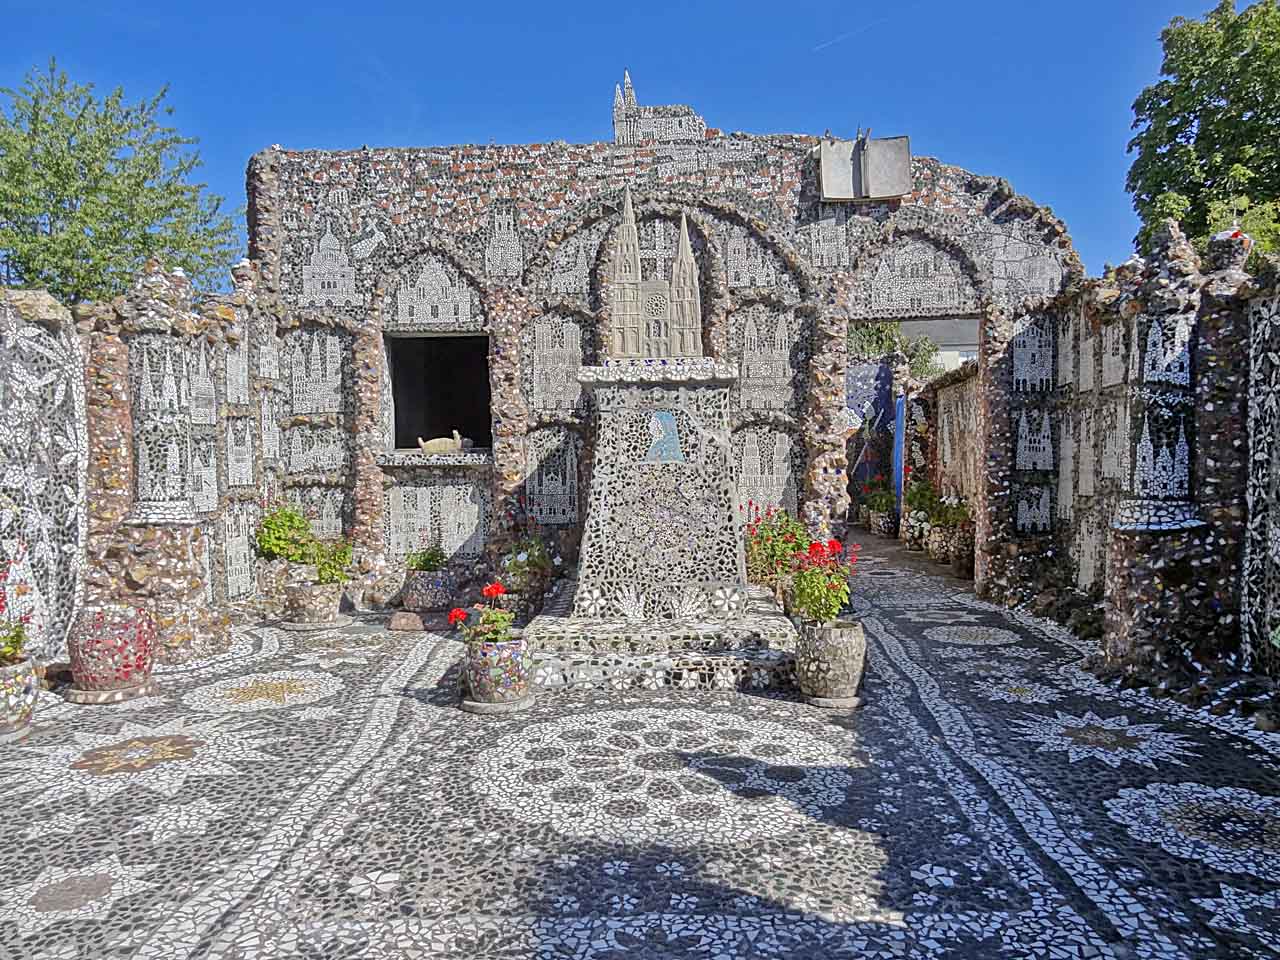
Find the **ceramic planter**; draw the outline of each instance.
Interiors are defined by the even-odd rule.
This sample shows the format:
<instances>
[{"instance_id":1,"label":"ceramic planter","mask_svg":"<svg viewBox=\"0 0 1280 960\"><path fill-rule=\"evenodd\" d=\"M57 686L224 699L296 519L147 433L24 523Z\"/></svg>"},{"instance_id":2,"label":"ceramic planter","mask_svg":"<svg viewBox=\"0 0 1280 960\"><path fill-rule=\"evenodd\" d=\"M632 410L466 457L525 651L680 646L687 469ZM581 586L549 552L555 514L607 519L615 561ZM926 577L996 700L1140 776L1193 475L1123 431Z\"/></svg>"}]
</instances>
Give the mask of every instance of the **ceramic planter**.
<instances>
[{"instance_id":1,"label":"ceramic planter","mask_svg":"<svg viewBox=\"0 0 1280 960\"><path fill-rule=\"evenodd\" d=\"M462 705L463 709L475 713L504 713L527 708L532 702L533 656L527 640L521 634L513 633L508 639L500 641L467 642L464 666L466 693Z\"/></svg>"},{"instance_id":2,"label":"ceramic planter","mask_svg":"<svg viewBox=\"0 0 1280 960\"><path fill-rule=\"evenodd\" d=\"M925 543L926 555L929 559L939 563L950 563L955 536L955 528L936 525L931 528Z\"/></svg>"},{"instance_id":3,"label":"ceramic planter","mask_svg":"<svg viewBox=\"0 0 1280 960\"><path fill-rule=\"evenodd\" d=\"M930 533L931 527L927 512L922 510L910 511L903 519L902 526L907 550L918 551L924 549L925 541Z\"/></svg>"},{"instance_id":4,"label":"ceramic planter","mask_svg":"<svg viewBox=\"0 0 1280 960\"><path fill-rule=\"evenodd\" d=\"M456 605L459 578L456 572L447 568L434 571L415 571L411 570L407 572L402 596L403 609L418 613L425 613L446 610Z\"/></svg>"},{"instance_id":5,"label":"ceramic planter","mask_svg":"<svg viewBox=\"0 0 1280 960\"><path fill-rule=\"evenodd\" d=\"M33 660L28 657L15 664L0 666L0 707L3 711L0 715L0 744L20 739L28 733L38 697L39 684Z\"/></svg>"},{"instance_id":6,"label":"ceramic planter","mask_svg":"<svg viewBox=\"0 0 1280 960\"><path fill-rule=\"evenodd\" d=\"M882 513L874 511L870 513L871 532L887 538L895 538L898 531L898 518L895 512L886 512Z\"/></svg>"},{"instance_id":7,"label":"ceramic planter","mask_svg":"<svg viewBox=\"0 0 1280 960\"><path fill-rule=\"evenodd\" d=\"M857 695L864 671L866 655L866 641L862 624L856 620L839 618L827 624L802 623L796 643L795 665L797 684L810 704L832 709L857 707L861 702Z\"/></svg>"},{"instance_id":8,"label":"ceramic planter","mask_svg":"<svg viewBox=\"0 0 1280 960\"><path fill-rule=\"evenodd\" d=\"M298 624L329 624L337 621L343 586L341 583L324 584L312 583L287 583L284 590L285 597L284 614L286 620Z\"/></svg>"},{"instance_id":9,"label":"ceramic planter","mask_svg":"<svg viewBox=\"0 0 1280 960\"><path fill-rule=\"evenodd\" d=\"M115 703L156 692L151 678L156 648L156 625L147 611L122 604L85 607L78 615L67 641L73 684L63 695L68 701L80 703Z\"/></svg>"}]
</instances>

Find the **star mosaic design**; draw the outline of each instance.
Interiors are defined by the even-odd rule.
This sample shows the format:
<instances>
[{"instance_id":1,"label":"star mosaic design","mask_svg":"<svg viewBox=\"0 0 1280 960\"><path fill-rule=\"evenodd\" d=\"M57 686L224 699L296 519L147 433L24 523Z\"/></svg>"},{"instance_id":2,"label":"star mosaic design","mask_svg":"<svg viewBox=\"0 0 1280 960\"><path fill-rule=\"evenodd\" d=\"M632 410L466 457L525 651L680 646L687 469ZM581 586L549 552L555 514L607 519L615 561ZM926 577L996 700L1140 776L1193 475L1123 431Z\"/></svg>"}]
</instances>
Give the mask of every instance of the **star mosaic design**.
<instances>
[{"instance_id":1,"label":"star mosaic design","mask_svg":"<svg viewBox=\"0 0 1280 960\"><path fill-rule=\"evenodd\" d=\"M38 932L51 925L99 919L120 899L150 891L151 885L143 878L155 869L155 864L126 865L114 854L83 867L47 867L34 880L0 889L0 915L20 933Z\"/></svg>"},{"instance_id":2,"label":"star mosaic design","mask_svg":"<svg viewBox=\"0 0 1280 960\"><path fill-rule=\"evenodd\" d=\"M1224 872L1250 874L1273 883L1280 883L1280 797L1262 795L1250 790L1233 787L1216 787L1195 782L1157 783L1140 788L1125 788L1104 803L1109 816L1136 838L1157 845L1176 856L1198 861Z\"/></svg>"},{"instance_id":3,"label":"star mosaic design","mask_svg":"<svg viewBox=\"0 0 1280 960\"><path fill-rule=\"evenodd\" d=\"M991 700L1010 703L1031 703L1046 704L1061 700L1064 695L1055 688L1038 682L1026 680L986 680L974 685L975 691Z\"/></svg>"},{"instance_id":4,"label":"star mosaic design","mask_svg":"<svg viewBox=\"0 0 1280 960\"><path fill-rule=\"evenodd\" d=\"M1004 629L979 625L960 624L928 628L923 631L927 638L943 643L970 646L996 646L1016 643L1019 639L1017 633Z\"/></svg>"},{"instance_id":5,"label":"star mosaic design","mask_svg":"<svg viewBox=\"0 0 1280 960\"><path fill-rule=\"evenodd\" d=\"M249 712L278 709L288 706L313 703L337 693L343 686L342 681L333 675L311 671L282 670L219 681L204 687L197 688L186 695L185 700L191 707L210 712Z\"/></svg>"},{"instance_id":6,"label":"star mosaic design","mask_svg":"<svg viewBox=\"0 0 1280 960\"><path fill-rule=\"evenodd\" d=\"M152 725L127 720L115 734L73 733L70 743L50 746L29 746L16 752L17 758L0 761L0 775L19 777L30 786L38 786L44 801L85 793L91 802L98 802L124 792L143 788L173 798L191 777L223 777L239 775L243 764L270 763L276 758L260 748L270 737L266 732L250 733L224 727L222 718L195 720L180 718Z\"/></svg>"},{"instance_id":7,"label":"star mosaic design","mask_svg":"<svg viewBox=\"0 0 1280 960\"><path fill-rule=\"evenodd\" d=\"M1093 758L1113 768L1126 762L1138 764L1154 769L1160 764L1182 765L1195 755L1186 737L1163 730L1161 724L1132 724L1125 715L1103 718L1090 711L1080 716L1056 710L1053 718L1031 715L1011 722L1011 726L1025 739L1039 744L1038 753L1066 752L1071 763Z\"/></svg>"}]
</instances>

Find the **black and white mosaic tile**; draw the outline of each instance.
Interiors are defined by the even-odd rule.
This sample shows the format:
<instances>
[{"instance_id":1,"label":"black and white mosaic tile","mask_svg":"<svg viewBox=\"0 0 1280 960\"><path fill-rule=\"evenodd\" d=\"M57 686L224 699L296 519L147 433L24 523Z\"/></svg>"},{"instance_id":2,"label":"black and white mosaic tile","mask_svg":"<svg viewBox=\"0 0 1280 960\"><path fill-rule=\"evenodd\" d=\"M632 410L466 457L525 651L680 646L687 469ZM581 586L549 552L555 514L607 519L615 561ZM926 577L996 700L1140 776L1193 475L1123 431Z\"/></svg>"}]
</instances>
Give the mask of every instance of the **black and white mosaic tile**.
<instances>
[{"instance_id":1,"label":"black and white mosaic tile","mask_svg":"<svg viewBox=\"0 0 1280 960\"><path fill-rule=\"evenodd\" d=\"M1266 957L1279 955L1280 743L1242 722L1102 685L1076 666L1089 649L1058 628L972 600L951 581L867 562L854 591L871 647L865 706L854 714L817 711L784 691L570 690L541 696L526 713L481 719L456 710L457 642L438 636L387 633L373 621L311 636L253 627L220 659L159 672L161 694L118 706L75 708L46 696L29 740L0 749L0 796L11 828L0 850L0 958L497 957L996 957L1151 958Z\"/></svg>"}]
</instances>

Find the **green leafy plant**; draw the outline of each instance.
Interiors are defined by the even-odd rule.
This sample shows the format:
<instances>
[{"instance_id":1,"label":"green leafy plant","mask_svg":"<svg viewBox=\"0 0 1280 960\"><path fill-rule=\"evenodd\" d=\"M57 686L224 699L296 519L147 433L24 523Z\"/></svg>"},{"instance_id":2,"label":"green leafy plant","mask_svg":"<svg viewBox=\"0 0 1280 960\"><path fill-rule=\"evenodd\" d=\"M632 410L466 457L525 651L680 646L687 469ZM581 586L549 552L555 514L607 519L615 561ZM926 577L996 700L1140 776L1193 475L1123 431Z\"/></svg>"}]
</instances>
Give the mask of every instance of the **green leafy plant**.
<instances>
[{"instance_id":1,"label":"green leafy plant","mask_svg":"<svg viewBox=\"0 0 1280 960\"><path fill-rule=\"evenodd\" d=\"M830 540L824 543L815 541L809 544L808 551L795 553L789 606L804 621L821 624L833 621L848 601L850 591L849 578L855 573L858 545L853 545L847 552L838 540Z\"/></svg>"},{"instance_id":2,"label":"green leafy plant","mask_svg":"<svg viewBox=\"0 0 1280 960\"><path fill-rule=\"evenodd\" d=\"M297 563L314 562L308 559L314 540L309 520L293 506L279 506L267 513L259 525L256 538L258 554L266 560L280 559Z\"/></svg>"},{"instance_id":3,"label":"green leafy plant","mask_svg":"<svg viewBox=\"0 0 1280 960\"><path fill-rule=\"evenodd\" d=\"M0 571L0 665L12 665L22 662L26 657L25 645L28 639L26 629L30 614L25 614L16 619L11 619L10 600L11 592L18 595L25 589L30 589L21 584L11 584L9 580L13 565L12 561L8 561Z\"/></svg>"},{"instance_id":4,"label":"green leafy plant","mask_svg":"<svg viewBox=\"0 0 1280 960\"><path fill-rule=\"evenodd\" d=\"M332 584L345 582L348 578L353 554L352 545L346 541L325 542L316 540L312 542L308 550L309 562L314 563L316 567L315 582L321 584Z\"/></svg>"},{"instance_id":5,"label":"green leafy plant","mask_svg":"<svg viewBox=\"0 0 1280 960\"><path fill-rule=\"evenodd\" d=\"M500 581L495 581L483 587L482 594L489 603L475 605L472 612L460 607L453 608L448 615L448 622L461 630L465 643L472 644L504 642L511 638L510 633L515 616L515 612L502 609L497 606L497 600L508 591Z\"/></svg>"},{"instance_id":6,"label":"green leafy plant","mask_svg":"<svg viewBox=\"0 0 1280 960\"><path fill-rule=\"evenodd\" d=\"M748 580L754 583L772 585L778 577L789 572L794 554L809 535L801 522L783 510L768 508L763 515L751 500L739 509L748 514L746 526L746 560Z\"/></svg>"},{"instance_id":7,"label":"green leafy plant","mask_svg":"<svg viewBox=\"0 0 1280 960\"><path fill-rule=\"evenodd\" d=\"M940 503L940 497L930 482L926 480L913 480L908 484L904 494L904 501L909 511L923 511L929 515L931 520Z\"/></svg>"},{"instance_id":8,"label":"green leafy plant","mask_svg":"<svg viewBox=\"0 0 1280 960\"><path fill-rule=\"evenodd\" d=\"M443 550L439 546L434 545L408 552L406 559L407 570L419 572L434 572L443 569L447 563L447 558Z\"/></svg>"},{"instance_id":9,"label":"green leafy plant","mask_svg":"<svg viewBox=\"0 0 1280 960\"><path fill-rule=\"evenodd\" d=\"M557 565L544 540L535 533L526 533L515 540L510 550L501 561L504 579L510 584L513 590L524 592L536 587L551 576Z\"/></svg>"},{"instance_id":10,"label":"green leafy plant","mask_svg":"<svg viewBox=\"0 0 1280 960\"><path fill-rule=\"evenodd\" d=\"M46 72L28 71L20 88L0 90L7 102L0 101L0 284L44 288L66 303L108 299L124 291L147 259L159 258L169 267L181 267L199 287L219 285L237 253L234 219L221 211L223 201L193 179L201 163L194 138L184 137L164 122L174 109L165 103L167 88L148 99L128 104L120 87L100 97L91 85L75 84L52 60Z\"/></svg>"},{"instance_id":11,"label":"green leafy plant","mask_svg":"<svg viewBox=\"0 0 1280 960\"><path fill-rule=\"evenodd\" d=\"M930 514L930 521L937 525L950 528L957 528L970 520L970 507L962 498L951 496L938 499L936 505Z\"/></svg>"},{"instance_id":12,"label":"green leafy plant","mask_svg":"<svg viewBox=\"0 0 1280 960\"><path fill-rule=\"evenodd\" d=\"M1133 104L1135 134L1127 149L1136 155L1125 184L1143 225L1135 241L1144 252L1150 248L1154 231L1166 218L1176 219L1202 250L1213 233L1238 225L1255 238L1255 254L1280 249L1280 150L1275 133L1280 126L1280 5L1273 0L1260 0L1237 11L1237 0L1222 0L1201 19L1174 17L1161 34L1163 57L1159 80L1143 89Z\"/></svg>"}]
</instances>

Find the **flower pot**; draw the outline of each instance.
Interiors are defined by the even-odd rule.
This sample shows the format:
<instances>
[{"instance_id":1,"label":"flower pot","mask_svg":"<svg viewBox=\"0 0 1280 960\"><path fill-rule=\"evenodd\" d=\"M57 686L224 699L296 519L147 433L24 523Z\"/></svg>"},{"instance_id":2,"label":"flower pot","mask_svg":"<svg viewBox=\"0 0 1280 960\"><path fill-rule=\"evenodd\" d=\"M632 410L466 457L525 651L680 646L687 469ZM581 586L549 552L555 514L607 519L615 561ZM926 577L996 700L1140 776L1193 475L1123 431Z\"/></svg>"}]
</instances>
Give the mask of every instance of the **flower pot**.
<instances>
[{"instance_id":1,"label":"flower pot","mask_svg":"<svg viewBox=\"0 0 1280 960\"><path fill-rule=\"evenodd\" d=\"M517 633L502 641L467 642L464 666L466 694L461 708L474 713L504 713L527 708L532 702L533 657L528 641Z\"/></svg>"},{"instance_id":2,"label":"flower pot","mask_svg":"<svg viewBox=\"0 0 1280 960\"><path fill-rule=\"evenodd\" d=\"M20 739L28 734L38 696L39 686L34 661L29 656L18 663L0 666L0 705L3 709L0 719L0 743L9 742Z\"/></svg>"},{"instance_id":3,"label":"flower pot","mask_svg":"<svg viewBox=\"0 0 1280 960\"><path fill-rule=\"evenodd\" d=\"M343 586L341 583L287 583L285 589L284 617L288 621L300 624L328 624L337 621Z\"/></svg>"},{"instance_id":4,"label":"flower pot","mask_svg":"<svg viewBox=\"0 0 1280 960\"><path fill-rule=\"evenodd\" d=\"M895 512L877 512L873 511L870 515L871 525L871 532L887 538L895 538L898 531L898 518Z\"/></svg>"},{"instance_id":5,"label":"flower pot","mask_svg":"<svg viewBox=\"0 0 1280 960\"><path fill-rule=\"evenodd\" d=\"M929 559L939 563L950 563L956 529L935 525L930 531L925 543L925 549L926 555Z\"/></svg>"},{"instance_id":6,"label":"flower pot","mask_svg":"<svg viewBox=\"0 0 1280 960\"><path fill-rule=\"evenodd\" d=\"M909 512L903 519L902 526L907 550L918 551L925 549L925 540L929 536L931 528L927 512L922 510Z\"/></svg>"},{"instance_id":7,"label":"flower pot","mask_svg":"<svg viewBox=\"0 0 1280 960\"><path fill-rule=\"evenodd\" d=\"M402 596L402 605L405 610L420 613L447 610L456 604L459 578L457 572L447 568L434 571L415 571L411 570L407 572Z\"/></svg>"},{"instance_id":8,"label":"flower pot","mask_svg":"<svg viewBox=\"0 0 1280 960\"><path fill-rule=\"evenodd\" d=\"M869 530L871 522L871 510L865 505L859 506L858 515L858 521L861 526Z\"/></svg>"},{"instance_id":9,"label":"flower pot","mask_svg":"<svg viewBox=\"0 0 1280 960\"><path fill-rule=\"evenodd\" d=\"M73 685L63 693L66 700L77 703L115 703L154 693L156 689L151 678L156 648L156 625L149 612L124 604L111 604L84 608L80 612L67 638Z\"/></svg>"},{"instance_id":10,"label":"flower pot","mask_svg":"<svg viewBox=\"0 0 1280 960\"><path fill-rule=\"evenodd\" d=\"M827 624L803 623L796 642L795 665L797 684L810 704L833 709L857 707L861 702L857 695L863 676L866 654L866 641L862 625L858 620L839 618Z\"/></svg>"}]
</instances>

